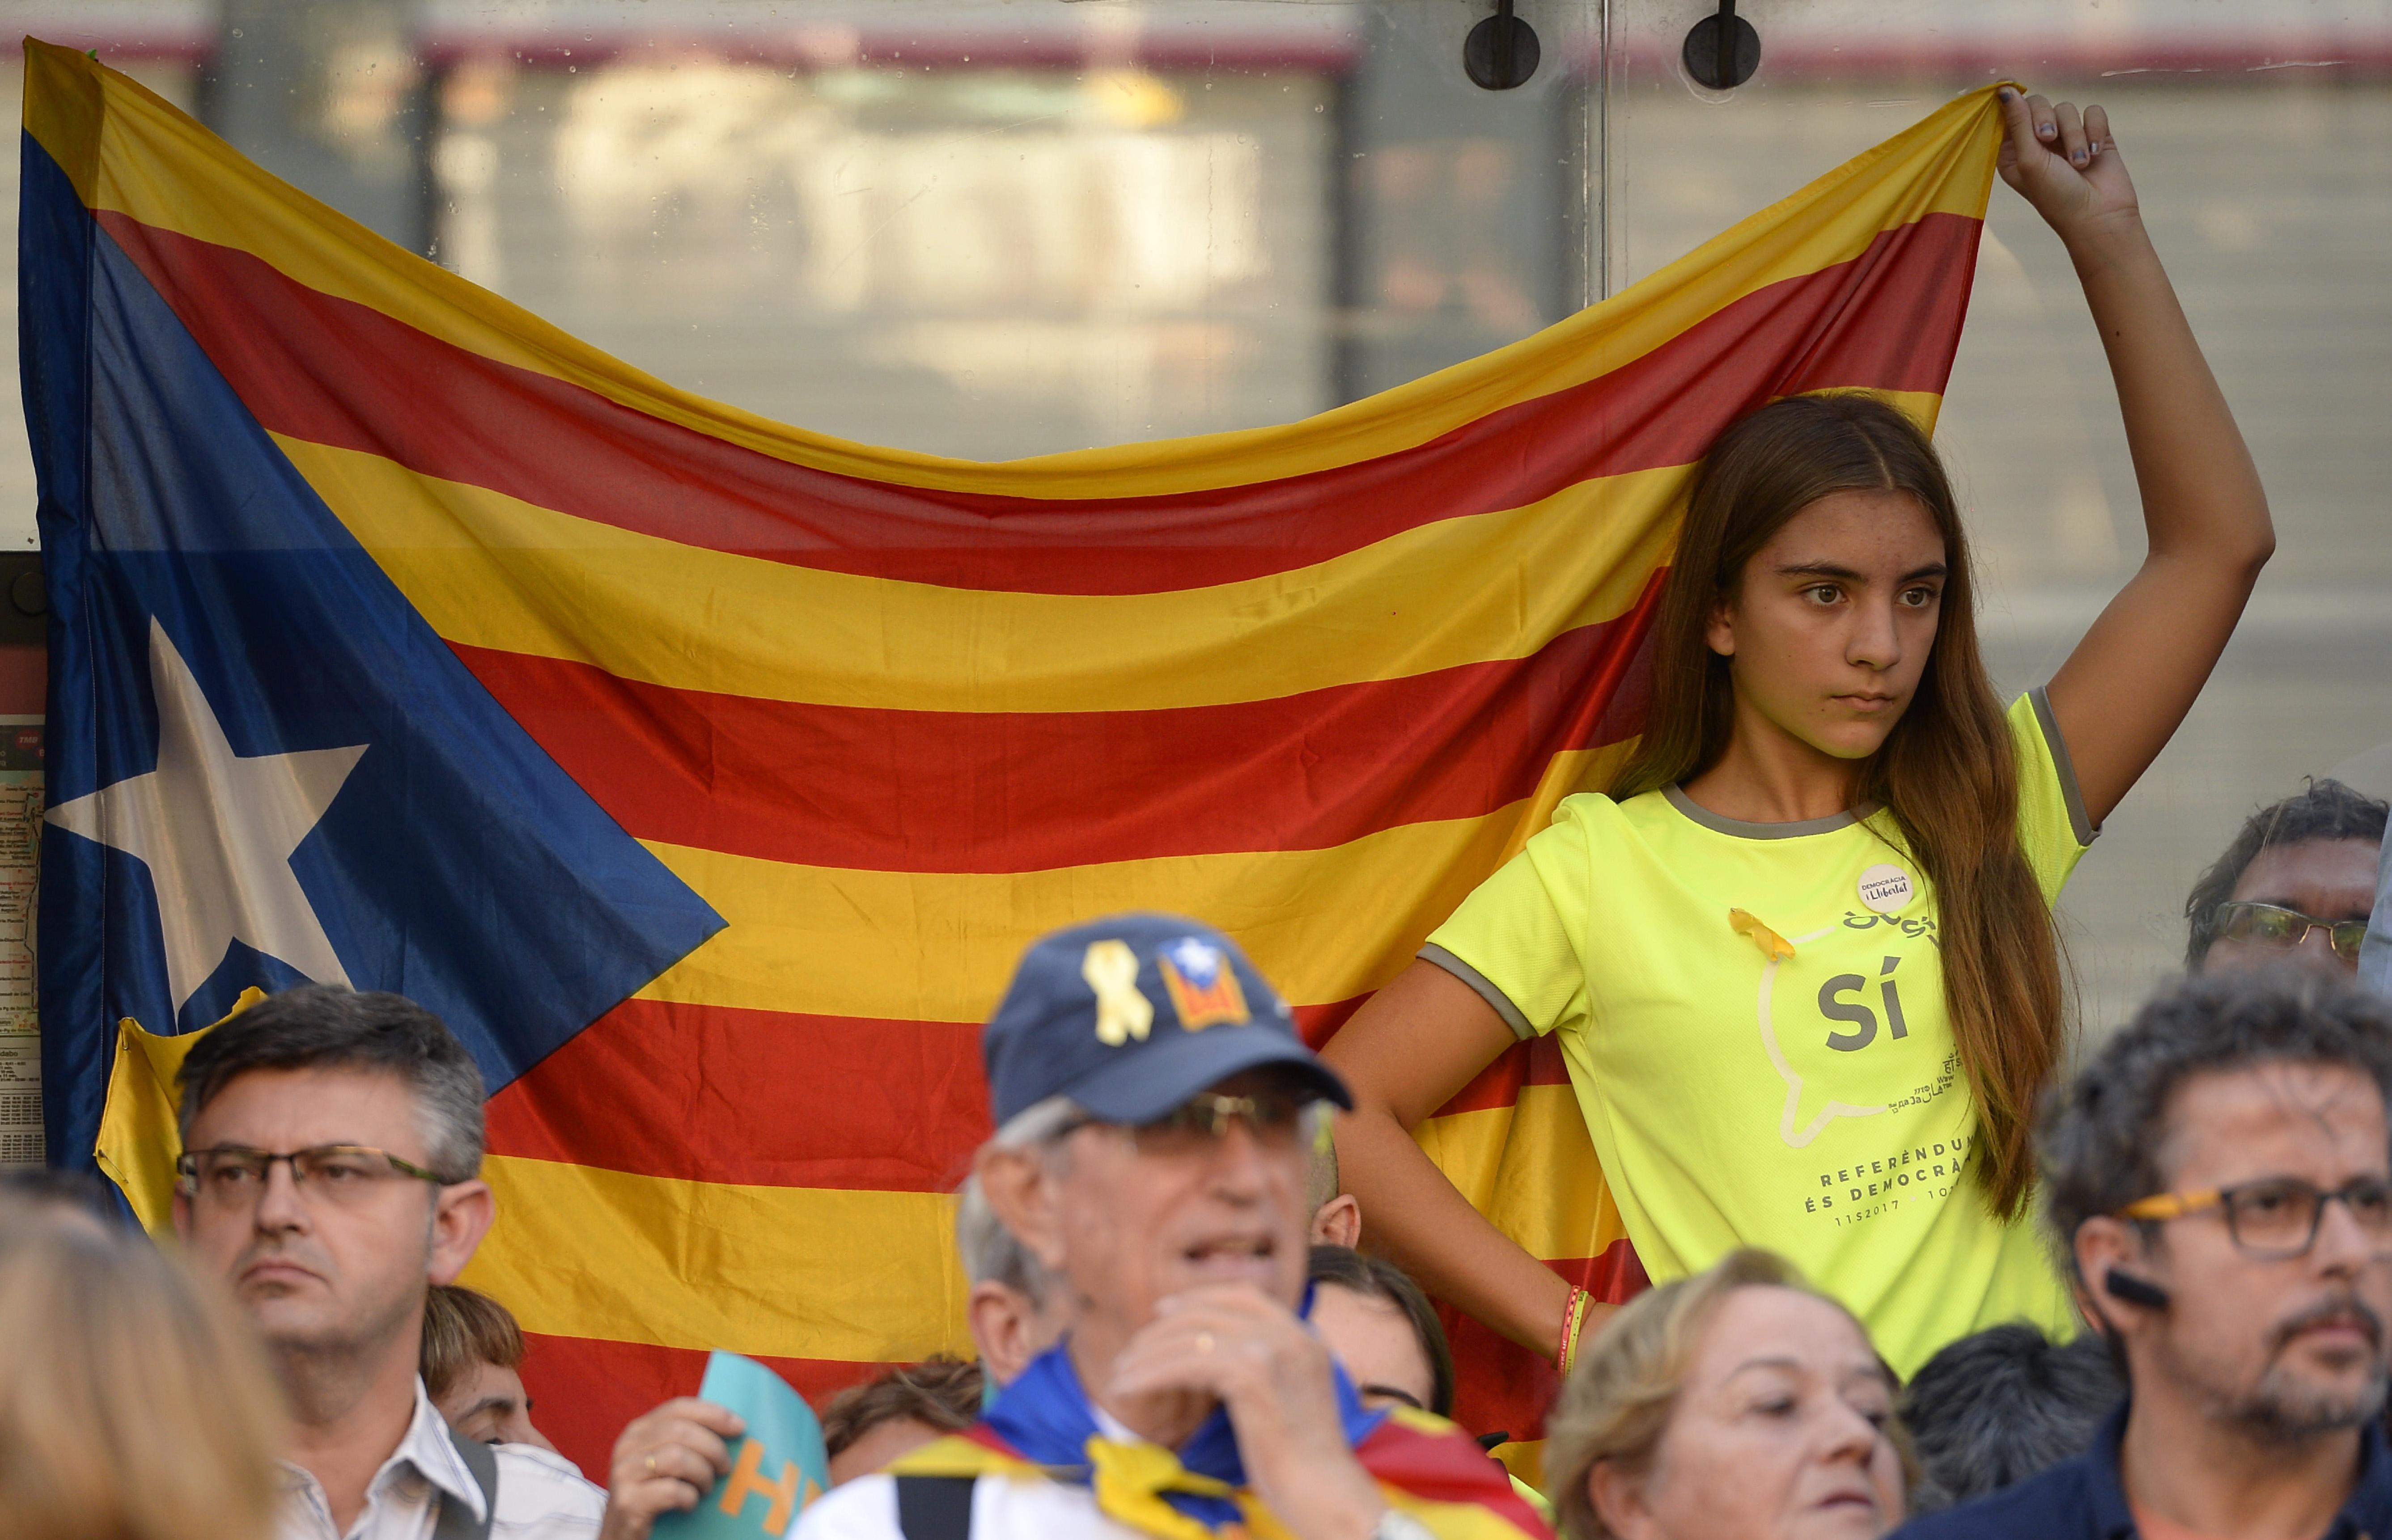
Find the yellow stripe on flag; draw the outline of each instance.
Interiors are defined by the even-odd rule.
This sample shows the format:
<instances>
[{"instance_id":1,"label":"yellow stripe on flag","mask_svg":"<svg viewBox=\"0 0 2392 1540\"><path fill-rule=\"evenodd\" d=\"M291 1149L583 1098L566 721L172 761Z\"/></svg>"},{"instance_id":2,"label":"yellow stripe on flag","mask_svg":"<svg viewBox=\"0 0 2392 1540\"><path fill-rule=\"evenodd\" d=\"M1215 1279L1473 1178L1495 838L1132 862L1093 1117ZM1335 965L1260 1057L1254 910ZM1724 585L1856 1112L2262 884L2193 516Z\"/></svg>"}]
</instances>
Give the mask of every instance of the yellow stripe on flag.
<instances>
[{"instance_id":1,"label":"yellow stripe on flag","mask_svg":"<svg viewBox=\"0 0 2392 1540\"><path fill-rule=\"evenodd\" d=\"M962 589L813 568L697 548L537 507L496 491L420 474L379 456L276 436L278 445L436 631L449 642L593 665L615 676L669 687L813 704L938 711L1052 712L1157 709L1263 699L1532 654L1562 630L1613 618L1631 608L1670 552L1689 467L1638 472L1577 484L1530 507L1429 523L1314 565L1238 583L1158 593L1083 595Z\"/></svg>"},{"instance_id":2,"label":"yellow stripe on flag","mask_svg":"<svg viewBox=\"0 0 2392 1540\"><path fill-rule=\"evenodd\" d=\"M1878 235L1938 212L1982 219L1994 175L1984 147L1997 120L1990 85L1959 97L1904 132L1735 226L1613 299L1512 345L1302 422L1171 441L1073 452L992 465L857 445L779 424L670 386L376 235L267 174L150 92L74 51L27 40L26 130L64 166L87 205L208 242L249 252L304 286L359 304L480 356L577 383L621 405L797 463L867 479L915 486L1034 497L1108 498L1220 488L1331 469L1421 445L1488 414L1601 376L1646 354L1742 296L1859 256ZM90 152L93 115L100 116L97 157Z\"/></svg>"},{"instance_id":3,"label":"yellow stripe on flag","mask_svg":"<svg viewBox=\"0 0 2392 1540\"><path fill-rule=\"evenodd\" d=\"M128 1016L119 1021L117 1044L93 1153L99 1170L119 1187L136 1216L150 1234L162 1236L171 1228L176 1162L183 1152L179 1124L183 1061L208 1032L266 998L263 990L254 986L243 989L226 1016L208 1027L177 1035L152 1034Z\"/></svg>"},{"instance_id":4,"label":"yellow stripe on flag","mask_svg":"<svg viewBox=\"0 0 2392 1540\"><path fill-rule=\"evenodd\" d=\"M1464 1197L1532 1255L1547 1260L1574 1260L1597 1256L1626 1235L1625 1224L1605 1182L1570 1085L1524 1086L1515 1105L1431 1118L1415 1130L1416 1140Z\"/></svg>"},{"instance_id":5,"label":"yellow stripe on flag","mask_svg":"<svg viewBox=\"0 0 2392 1540\"><path fill-rule=\"evenodd\" d=\"M645 846L724 917L727 926L640 991L640 997L691 1004L921 1021L976 1022L987 1018L1027 945L1047 931L1109 913L1149 909L1188 913L1232 935L1292 1003L1330 1003L1352 998L1388 981L1512 842L1532 803L1522 800L1480 818L1400 825L1330 849L1172 857L1014 874L909 873L805 866L645 841ZM1403 895L1390 903L1306 901L1320 892Z\"/></svg>"},{"instance_id":6,"label":"yellow stripe on flag","mask_svg":"<svg viewBox=\"0 0 2392 1540\"><path fill-rule=\"evenodd\" d=\"M682 1181L521 1158L490 1157L482 1172L498 1196L498 1220L462 1281L507 1302L527 1332L695 1349L719 1348L764 1356L858 1361L915 1361L939 1352L973 1356L963 1308L967 1285L952 1244L954 1199L951 1195L738 1185Z\"/></svg>"}]
</instances>

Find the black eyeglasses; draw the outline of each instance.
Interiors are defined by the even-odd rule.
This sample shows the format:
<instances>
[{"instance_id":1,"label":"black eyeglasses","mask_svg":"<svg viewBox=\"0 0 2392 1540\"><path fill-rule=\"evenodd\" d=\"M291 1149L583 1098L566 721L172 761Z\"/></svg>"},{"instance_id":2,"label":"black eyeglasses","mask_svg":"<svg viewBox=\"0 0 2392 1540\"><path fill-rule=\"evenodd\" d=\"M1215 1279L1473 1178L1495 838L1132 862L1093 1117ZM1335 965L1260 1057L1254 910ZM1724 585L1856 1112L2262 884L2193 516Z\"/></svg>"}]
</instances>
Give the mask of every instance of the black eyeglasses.
<instances>
[{"instance_id":1,"label":"black eyeglasses","mask_svg":"<svg viewBox=\"0 0 2392 1540\"><path fill-rule=\"evenodd\" d=\"M2342 1201L2378 1255L2392 1254L2392 1181L2375 1177L2357 1177L2336 1191L2326 1191L2303 1179L2280 1176L2226 1187L2154 1195L2118 1210L2117 1218L2158 1223L2216 1208L2223 1210L2231 1241L2246 1254L2268 1260L2287 1260L2307 1254L2313 1246L2328 1203Z\"/></svg>"},{"instance_id":2,"label":"black eyeglasses","mask_svg":"<svg viewBox=\"0 0 2392 1540\"><path fill-rule=\"evenodd\" d=\"M265 1189L273 1164L288 1161L296 1188L310 1198L321 1197L338 1204L356 1201L384 1182L400 1177L426 1181L437 1186L449 1184L438 1174L376 1147L329 1144L288 1153L276 1153L238 1146L222 1146L185 1153L175 1162L179 1185L188 1198L226 1208L254 1207Z\"/></svg>"},{"instance_id":3,"label":"black eyeglasses","mask_svg":"<svg viewBox=\"0 0 2392 1540\"><path fill-rule=\"evenodd\" d=\"M2356 965L2368 926L2368 920L2328 921L2281 906L2255 901L2230 901L2220 905L2215 914L2220 938L2289 949L2303 944L2313 928L2328 931L2334 952L2345 962Z\"/></svg>"}]
</instances>

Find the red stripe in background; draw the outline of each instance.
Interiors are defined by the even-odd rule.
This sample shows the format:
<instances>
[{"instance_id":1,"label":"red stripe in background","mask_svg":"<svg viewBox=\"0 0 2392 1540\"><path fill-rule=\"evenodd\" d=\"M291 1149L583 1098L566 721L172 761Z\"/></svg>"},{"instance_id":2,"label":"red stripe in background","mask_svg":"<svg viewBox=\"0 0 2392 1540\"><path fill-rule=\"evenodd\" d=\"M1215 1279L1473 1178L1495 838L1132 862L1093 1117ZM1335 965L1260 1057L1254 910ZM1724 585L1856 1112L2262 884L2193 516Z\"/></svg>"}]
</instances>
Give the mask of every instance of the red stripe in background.
<instances>
[{"instance_id":1,"label":"red stripe in background","mask_svg":"<svg viewBox=\"0 0 2392 1540\"><path fill-rule=\"evenodd\" d=\"M1471 1442L1449 1430L1424 1433L1390 1417L1354 1447L1360 1463L1373 1478L1428 1502L1472 1505L1502 1520L1524 1537L1546 1533L1547 1526L1513 1487L1503 1468Z\"/></svg>"},{"instance_id":2,"label":"red stripe in background","mask_svg":"<svg viewBox=\"0 0 2392 1540\"><path fill-rule=\"evenodd\" d=\"M951 1192L968 1172L972 1153L991 1131L979 1051L979 1025L834 1017L633 999L614 1007L489 1100L485 1110L490 1152L690 1181L770 1186L925 1192Z\"/></svg>"},{"instance_id":3,"label":"red stripe in background","mask_svg":"<svg viewBox=\"0 0 2392 1540\"><path fill-rule=\"evenodd\" d=\"M607 1485L614 1441L629 1421L674 1397L695 1395L703 1380L706 1351L526 1333L526 1355L520 1367L538 1429L592 1481ZM839 1390L878 1378L889 1366L883 1364L759 1357L819 1410Z\"/></svg>"},{"instance_id":4,"label":"red stripe in background","mask_svg":"<svg viewBox=\"0 0 2392 1540\"><path fill-rule=\"evenodd\" d=\"M363 305L305 288L254 257L100 211L98 220L137 263L264 426L290 436L382 455L432 475L492 488L535 504L679 542L814 567L955 587L1063 593L1162 592L1241 580L1320 562L1423 523L1529 503L1586 478L1695 461L1727 421L1770 396L1837 385L1941 392L1956 345L1981 223L1939 214L1878 236L1859 258L1759 290L1606 375L1486 416L1425 445L1346 467L1248 485L1159 497L1079 501L931 491L803 468L624 408L578 386L471 354Z\"/></svg>"},{"instance_id":5,"label":"red stripe in background","mask_svg":"<svg viewBox=\"0 0 2392 1540\"><path fill-rule=\"evenodd\" d=\"M491 1099L486 1108L488 1146L492 1154L554 1161L669 1179L750 1185L914 1192L952 1192L990 1129L978 1024L836 1017L633 999L616 1006ZM1566 1083L1566 1071L1554 1039L1540 1038L1505 1051L1439 1114L1509 1106L1523 1085ZM1296 1010L1299 1031L1315 1047L1328 1041L1365 997Z\"/></svg>"},{"instance_id":6,"label":"red stripe in background","mask_svg":"<svg viewBox=\"0 0 2392 1540\"><path fill-rule=\"evenodd\" d=\"M1504 1430L1516 1443L1544 1436L1544 1416L1560 1386L1552 1360L1509 1340L1442 1301L1436 1306L1447 1329L1457 1366L1457 1401L1454 1420L1476 1435ZM1651 1286L1631 1244L1624 1238L1614 1242L1597 1258L1546 1262L1546 1265L1568 1281L1584 1288L1601 1303L1623 1303Z\"/></svg>"},{"instance_id":7,"label":"red stripe in background","mask_svg":"<svg viewBox=\"0 0 2392 1540\"><path fill-rule=\"evenodd\" d=\"M794 704L682 690L618 679L589 666L459 645L456 654L533 739L634 836L781 861L841 868L927 872L1014 872L1176 855L1328 848L1401 823L1478 817L1532 795L1554 753L1617 742L1641 730L1646 698L1646 637L1662 585L1657 570L1635 607L1615 620L1566 632L1529 658L1463 666L1410 678L1340 686L1277 699L1170 710L1019 714L911 711Z\"/></svg>"},{"instance_id":8,"label":"red stripe in background","mask_svg":"<svg viewBox=\"0 0 2392 1540\"><path fill-rule=\"evenodd\" d=\"M1568 1073L1557 1036L1546 1034L1512 1045L1494 1060L1434 1114L1439 1117L1513 1106L1525 1086L1568 1084Z\"/></svg>"}]
</instances>

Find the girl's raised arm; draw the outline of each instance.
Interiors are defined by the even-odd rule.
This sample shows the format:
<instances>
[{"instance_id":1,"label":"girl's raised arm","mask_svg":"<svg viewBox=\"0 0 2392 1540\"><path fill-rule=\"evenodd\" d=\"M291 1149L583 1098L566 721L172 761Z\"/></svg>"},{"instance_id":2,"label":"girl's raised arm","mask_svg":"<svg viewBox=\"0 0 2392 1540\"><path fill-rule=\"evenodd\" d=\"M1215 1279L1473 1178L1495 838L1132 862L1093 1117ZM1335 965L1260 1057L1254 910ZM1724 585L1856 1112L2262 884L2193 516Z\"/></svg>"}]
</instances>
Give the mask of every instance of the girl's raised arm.
<instances>
[{"instance_id":1,"label":"girl's raised arm","mask_svg":"<svg viewBox=\"0 0 2392 1540\"><path fill-rule=\"evenodd\" d=\"M2226 645L2275 541L2266 501L2253 461L2141 222L2137 197L2101 107L2076 108L2003 89L2006 142L1998 162L2001 177L2030 201L2060 236L2079 275L2112 371L2143 508L2149 551L2139 570L2112 600L2048 685L2048 699L2068 749L2088 817L2098 826L2146 770L2181 723Z\"/></svg>"}]
</instances>

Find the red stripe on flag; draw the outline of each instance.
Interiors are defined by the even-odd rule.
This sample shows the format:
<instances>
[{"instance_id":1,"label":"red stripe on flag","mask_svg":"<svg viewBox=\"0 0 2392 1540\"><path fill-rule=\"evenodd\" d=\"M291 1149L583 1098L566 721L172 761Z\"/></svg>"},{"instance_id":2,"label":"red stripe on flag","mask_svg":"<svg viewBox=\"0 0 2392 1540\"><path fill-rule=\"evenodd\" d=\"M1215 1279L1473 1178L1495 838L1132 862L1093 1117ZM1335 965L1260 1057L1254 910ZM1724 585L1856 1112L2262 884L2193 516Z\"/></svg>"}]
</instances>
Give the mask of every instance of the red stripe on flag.
<instances>
[{"instance_id":1,"label":"red stripe on flag","mask_svg":"<svg viewBox=\"0 0 2392 1540\"><path fill-rule=\"evenodd\" d=\"M1490 414L1417 447L1331 470L1242 486L1165 496L1077 501L937 491L845 476L792 464L623 407L579 386L469 353L364 305L306 288L254 256L100 211L98 220L140 266L263 425L292 437L382 455L423 472L665 539L813 567L955 587L1060 593L1149 593L1232 582L1318 563L1430 521L1528 504L1585 478L1692 462L1733 417L1772 396L1840 385L1940 393L1956 344L1981 223L1940 214L1878 235L1860 257L1746 295L1644 356L1594 380Z\"/></svg>"},{"instance_id":2,"label":"red stripe on flag","mask_svg":"<svg viewBox=\"0 0 2392 1540\"><path fill-rule=\"evenodd\" d=\"M1374 1479L1426 1502L1470 1505L1485 1509L1513 1526L1523 1539L1548 1533L1549 1527L1514 1489L1506 1469L1465 1437L1448 1430L1428 1434L1390 1417L1355 1447L1359 1462Z\"/></svg>"},{"instance_id":3,"label":"red stripe on flag","mask_svg":"<svg viewBox=\"0 0 2392 1540\"><path fill-rule=\"evenodd\" d=\"M1502 1430L1517 1443L1543 1437L1545 1416L1560 1386L1552 1360L1507 1339L1452 1307L1439 1301L1438 1312L1446 1326L1457 1368L1457 1402L1454 1419L1477 1436ZM1546 1262L1546 1265L1573 1284L1586 1288L1601 1303L1623 1303L1651 1286L1631 1244L1623 1237L1595 1258Z\"/></svg>"},{"instance_id":4,"label":"red stripe on flag","mask_svg":"<svg viewBox=\"0 0 2392 1540\"><path fill-rule=\"evenodd\" d=\"M1503 1052L1434 1115L1444 1116L1511 1106L1516 1102L1522 1089L1529 1085L1568 1084L1568 1074L1558 1038L1548 1033L1514 1045Z\"/></svg>"},{"instance_id":5,"label":"red stripe on flag","mask_svg":"<svg viewBox=\"0 0 2392 1540\"><path fill-rule=\"evenodd\" d=\"M485 1111L489 1152L677 1180L752 1185L917 1192L951 1192L968 1172L972 1154L991 1130L980 1049L980 1024L838 1017L633 999L617 1005L488 1101ZM1441 1113L1510 1105L1524 1084L1564 1083L1567 1078L1554 1040L1540 1039L1506 1051ZM1317 1048L1369 997L1295 1009L1299 1032Z\"/></svg>"},{"instance_id":6,"label":"red stripe on flag","mask_svg":"<svg viewBox=\"0 0 2392 1540\"><path fill-rule=\"evenodd\" d=\"M613 1443L626 1423L672 1397L695 1395L703 1380L707 1351L526 1333L526 1354L519 1369L531 1402L534 1425L592 1481L607 1485ZM890 1366L884 1364L757 1357L794 1387L817 1411L841 1389L876 1378Z\"/></svg>"},{"instance_id":7,"label":"red stripe on flag","mask_svg":"<svg viewBox=\"0 0 2392 1540\"><path fill-rule=\"evenodd\" d=\"M1620 741L1641 730L1646 696L1644 642L1662 583L1657 571L1635 608L1615 620L1566 632L1528 659L1492 662L1260 701L1169 710L1018 714L913 711L796 704L682 690L619 679L590 666L460 645L455 652L518 723L634 836L775 861L841 868L929 872L1020 872L1166 856L1332 848L1402 823L1479 817L1533 794L1554 753Z\"/></svg>"},{"instance_id":8,"label":"red stripe on flag","mask_svg":"<svg viewBox=\"0 0 2392 1540\"><path fill-rule=\"evenodd\" d=\"M979 1025L836 1017L635 1000L617 1005L488 1101L485 1114L490 1152L681 1180L755 1185L922 1192L951 1192L968 1173L972 1153L991 1131L979 1051Z\"/></svg>"}]
</instances>

